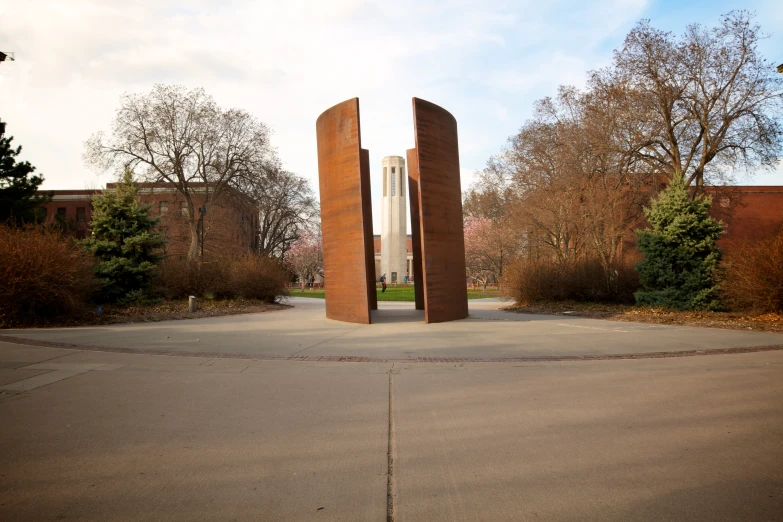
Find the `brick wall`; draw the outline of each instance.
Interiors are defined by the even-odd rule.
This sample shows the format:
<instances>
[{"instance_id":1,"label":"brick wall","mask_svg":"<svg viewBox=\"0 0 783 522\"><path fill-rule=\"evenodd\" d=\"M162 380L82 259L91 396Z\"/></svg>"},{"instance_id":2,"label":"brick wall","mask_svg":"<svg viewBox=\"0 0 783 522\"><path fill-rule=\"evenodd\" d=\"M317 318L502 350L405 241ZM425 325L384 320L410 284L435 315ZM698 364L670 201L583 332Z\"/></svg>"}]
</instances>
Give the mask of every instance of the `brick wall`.
<instances>
[{"instance_id":1,"label":"brick wall","mask_svg":"<svg viewBox=\"0 0 783 522\"><path fill-rule=\"evenodd\" d=\"M252 204L243 196L229 192L225 194L221 201L212 205L204 218L204 247L205 257L217 254L238 254L255 250L257 242L258 216ZM191 235L187 218L183 214L182 207L185 198L171 187L164 184L139 184L139 198L142 203L152 205L151 213L152 217L162 217L159 226L166 239L165 256L184 257L187 253L190 245ZM98 190L55 190L52 202L46 204L46 224L55 223L58 215L68 223L71 233L78 238L87 237L92 216L91 200ZM203 205L205 195L196 193L193 201L196 208L195 215L198 219L198 207ZM116 184L108 183L106 189L115 190Z\"/></svg>"},{"instance_id":2,"label":"brick wall","mask_svg":"<svg viewBox=\"0 0 783 522\"><path fill-rule=\"evenodd\" d=\"M50 225L58 221L58 217L70 226L74 236L80 239L85 238L89 232L89 224L91 220L91 201L94 194L99 191L93 190L61 190L59 191L54 191L54 196L52 201L44 206L46 210L45 224Z\"/></svg>"},{"instance_id":3,"label":"brick wall","mask_svg":"<svg viewBox=\"0 0 783 522\"><path fill-rule=\"evenodd\" d=\"M727 250L740 243L768 237L779 227L783 224L783 186L737 186L731 187L710 188L708 192L713 198L712 212L715 217L721 219L726 226L724 235L719 245Z\"/></svg>"}]
</instances>

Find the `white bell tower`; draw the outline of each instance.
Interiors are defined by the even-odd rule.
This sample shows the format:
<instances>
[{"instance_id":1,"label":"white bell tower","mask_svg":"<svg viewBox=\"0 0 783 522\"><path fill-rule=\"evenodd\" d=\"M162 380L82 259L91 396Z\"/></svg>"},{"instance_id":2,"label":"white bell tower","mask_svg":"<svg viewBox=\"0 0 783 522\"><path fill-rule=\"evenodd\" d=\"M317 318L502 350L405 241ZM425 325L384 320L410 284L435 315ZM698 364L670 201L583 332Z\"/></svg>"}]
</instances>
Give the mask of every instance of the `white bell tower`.
<instances>
[{"instance_id":1,"label":"white bell tower","mask_svg":"<svg viewBox=\"0 0 783 522\"><path fill-rule=\"evenodd\" d=\"M379 279L385 272L387 283L398 282L402 283L407 273L407 227L406 210L407 176L405 169L405 160L399 156L389 156L382 159L382 217L381 240L381 273L376 275Z\"/></svg>"}]
</instances>

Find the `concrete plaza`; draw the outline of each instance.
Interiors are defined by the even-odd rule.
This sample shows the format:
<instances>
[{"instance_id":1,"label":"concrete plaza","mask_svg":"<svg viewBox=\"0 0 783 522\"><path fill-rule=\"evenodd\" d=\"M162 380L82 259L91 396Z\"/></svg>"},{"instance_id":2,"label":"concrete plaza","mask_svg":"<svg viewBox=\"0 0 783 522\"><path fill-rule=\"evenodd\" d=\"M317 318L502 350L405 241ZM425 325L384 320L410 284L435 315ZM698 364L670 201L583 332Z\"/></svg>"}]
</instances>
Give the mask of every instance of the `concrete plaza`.
<instances>
[{"instance_id":1,"label":"concrete plaza","mask_svg":"<svg viewBox=\"0 0 783 522\"><path fill-rule=\"evenodd\" d=\"M293 309L262 314L148 324L0 332L0 520L778 520L783 516L783 352L783 335L763 333L601 321L559 316L529 316L499 312L497 301L472 301L469 320L424 326L411 303L382 303L372 326L347 325L323 319L323 301L295 299ZM639 359L551 361L546 356L636 354ZM505 362L414 362L427 358L509 359ZM651 352L686 352L703 351L705 355L664 358L645 356ZM319 356L368 357L371 362L320 362ZM737 348L761 350L713 356L710 351ZM515 363L518 356L543 359ZM299 358L288 360L263 360L274 356Z\"/></svg>"}]
</instances>

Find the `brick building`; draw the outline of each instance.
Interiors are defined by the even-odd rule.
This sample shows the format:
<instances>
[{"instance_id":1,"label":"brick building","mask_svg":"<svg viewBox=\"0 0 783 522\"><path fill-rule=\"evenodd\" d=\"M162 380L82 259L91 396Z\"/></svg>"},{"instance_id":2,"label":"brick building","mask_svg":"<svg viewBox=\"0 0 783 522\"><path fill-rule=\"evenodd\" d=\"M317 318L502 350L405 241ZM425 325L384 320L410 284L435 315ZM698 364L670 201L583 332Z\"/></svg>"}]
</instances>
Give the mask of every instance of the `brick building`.
<instances>
[{"instance_id":1,"label":"brick building","mask_svg":"<svg viewBox=\"0 0 783 522\"><path fill-rule=\"evenodd\" d=\"M713 196L712 214L725 223L724 235L718 244L727 250L744 242L767 238L783 225L783 186L730 186L717 188L709 187L707 191Z\"/></svg>"},{"instance_id":2,"label":"brick building","mask_svg":"<svg viewBox=\"0 0 783 522\"><path fill-rule=\"evenodd\" d=\"M253 251L257 248L258 226L258 212L250 200L237 191L230 190L223 193L219 201L212 203L204 217L204 250L205 258L215 254L239 254ZM165 238L165 256L186 257L191 243L191 233L187 205L184 198L172 185L163 183L158 184L142 183L138 185L140 202L153 206L150 215L161 218L159 227ZM56 190L51 202L45 205L46 211L45 224L64 222L76 238L87 238L92 217L91 199L100 190ZM195 218L199 218L199 207L203 207L206 191L195 185L192 189ZM105 190L115 190L116 183L108 183Z\"/></svg>"},{"instance_id":3,"label":"brick building","mask_svg":"<svg viewBox=\"0 0 783 522\"><path fill-rule=\"evenodd\" d=\"M707 187L707 193L713 198L712 215L725 223L724 234L718 245L727 251L745 242L766 238L772 235L779 227L783 227L783 186L728 186L726 187ZM401 281L405 275L415 279L412 260L412 236L408 234L406 240L407 274L399 274L397 279ZM376 281L381 275L381 251L382 247L381 234L374 236L374 248ZM624 241L623 250L630 252L632 256L637 255L635 234L631 232ZM391 274L387 274L387 281L392 281Z\"/></svg>"},{"instance_id":4,"label":"brick building","mask_svg":"<svg viewBox=\"0 0 783 522\"><path fill-rule=\"evenodd\" d=\"M731 186L727 187L708 187L707 191L713 198L713 215L723 221L726 226L724 235L718 244L727 251L743 242L769 237L778 227L783 226L783 186ZM205 257L217 252L240 253L254 250L257 246L258 214L251 203L240 194L228 192L220 203L213 204L205 218ZM169 184L140 184L139 193L142 202L153 206L152 215L161 217L161 228L166 238L166 256L186 256L190 243L190 229L183 213L186 209L183 197ZM46 223L52 223L58 216L67 222L76 237L83 238L88 234L91 217L91 199L98 190L54 190L54 199L46 206L47 214ZM381 235L374 235L374 245L376 280L381 274ZM407 275L413 279L411 236L407 234L406 241ZM627 248L635 251L635 239L632 235L627 238ZM197 191L194 201L196 209L203 204L203 198L199 199ZM109 183L106 190L112 190L116 185ZM398 274L398 279L402 280L405 274ZM391 273L386 276L391 282Z\"/></svg>"},{"instance_id":5,"label":"brick building","mask_svg":"<svg viewBox=\"0 0 783 522\"><path fill-rule=\"evenodd\" d=\"M412 236L407 233L405 243L406 247L405 268L407 273L393 273L387 274L387 280L389 283L396 282L402 282L406 274L412 282L415 276L413 266L412 241ZM378 234L373 235L374 243L375 275L376 281L379 280L382 274L382 258L381 254L382 244L382 236Z\"/></svg>"},{"instance_id":6,"label":"brick building","mask_svg":"<svg viewBox=\"0 0 783 522\"><path fill-rule=\"evenodd\" d=\"M712 198L711 215L724 223L724 232L717 245L727 253L747 242L768 238L777 230L783 226L783 186L705 186L705 193ZM640 260L640 255L636 246L636 234L630 229L621 246L621 252L631 260ZM649 225L643 217L637 228L645 228Z\"/></svg>"},{"instance_id":7,"label":"brick building","mask_svg":"<svg viewBox=\"0 0 783 522\"><path fill-rule=\"evenodd\" d=\"M50 225L58 221L68 224L69 228L76 238L82 239L86 237L89 231L89 224L91 220L92 205L91 203L93 196L99 192L98 190L55 190L52 201L44 206L46 211L45 224ZM49 191L43 191L42 193L46 193Z\"/></svg>"}]
</instances>

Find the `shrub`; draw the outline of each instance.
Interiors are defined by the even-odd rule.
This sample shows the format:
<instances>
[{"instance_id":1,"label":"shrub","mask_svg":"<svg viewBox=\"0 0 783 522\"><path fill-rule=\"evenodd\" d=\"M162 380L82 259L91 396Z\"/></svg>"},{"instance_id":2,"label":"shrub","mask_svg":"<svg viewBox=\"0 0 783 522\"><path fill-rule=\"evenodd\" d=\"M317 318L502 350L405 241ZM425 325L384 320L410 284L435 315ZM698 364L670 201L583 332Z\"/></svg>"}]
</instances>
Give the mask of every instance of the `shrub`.
<instances>
[{"instance_id":1,"label":"shrub","mask_svg":"<svg viewBox=\"0 0 783 522\"><path fill-rule=\"evenodd\" d=\"M286 295L285 284L288 274L279 262L268 257L248 254L234 259L228 264L230 287L233 295L250 299L257 299L269 302L275 302L279 296Z\"/></svg>"},{"instance_id":2,"label":"shrub","mask_svg":"<svg viewBox=\"0 0 783 522\"><path fill-rule=\"evenodd\" d=\"M565 300L607 302L630 303L634 301L633 293L639 288L638 274L630 263L618 263L606 270L598 260L584 259L572 262L556 263L545 261L521 260L507 269L503 282L504 292L520 303L530 303L538 301Z\"/></svg>"},{"instance_id":3,"label":"shrub","mask_svg":"<svg viewBox=\"0 0 783 522\"><path fill-rule=\"evenodd\" d=\"M146 300L145 293L156 274L156 263L161 259L158 251L164 243L161 235L154 230L159 220L150 217L150 205L140 205L135 184L130 170L126 169L123 178L114 192L103 192L93 197L93 213L91 225L91 237L83 242L83 246L99 259L95 269L100 280L99 300L107 302L128 303Z\"/></svg>"},{"instance_id":4,"label":"shrub","mask_svg":"<svg viewBox=\"0 0 783 522\"><path fill-rule=\"evenodd\" d=\"M752 310L760 312L783 312L783 225L768 239L746 244L728 251L724 265L721 284L723 301L731 308L739 310Z\"/></svg>"},{"instance_id":5,"label":"shrub","mask_svg":"<svg viewBox=\"0 0 783 522\"><path fill-rule=\"evenodd\" d=\"M93 259L85 255L72 239L64 237L54 231L37 228L14 228L0 225L0 326L24 325L32 323L37 319L69 314L81 308L89 298L95 287L95 280L92 273Z\"/></svg>"},{"instance_id":6,"label":"shrub","mask_svg":"<svg viewBox=\"0 0 783 522\"><path fill-rule=\"evenodd\" d=\"M637 266L643 289L635 293L637 304L682 309L716 309L720 307L717 280L717 269L722 253L715 245L722 232L723 226L721 222L709 216L711 198L699 195L691 199L682 177L678 177L653 201L650 208L645 208L644 213L651 225L651 229L637 230L638 247L644 258Z\"/></svg>"},{"instance_id":7,"label":"shrub","mask_svg":"<svg viewBox=\"0 0 783 522\"><path fill-rule=\"evenodd\" d=\"M230 283L228 273L224 263L189 261L182 259L168 259L161 266L160 278L158 280L159 290L166 298L173 299L185 298L190 295L201 297L205 296L226 297L231 293L229 289Z\"/></svg>"},{"instance_id":8,"label":"shrub","mask_svg":"<svg viewBox=\"0 0 783 522\"><path fill-rule=\"evenodd\" d=\"M163 264L159 283L160 287L159 291L171 299L185 298L190 295L211 298L234 298L238 297L273 302L279 297L286 294L285 283L288 275L278 262L267 257L249 254L243 256L226 258L213 262L204 262L180 260L168 260Z\"/></svg>"}]
</instances>

